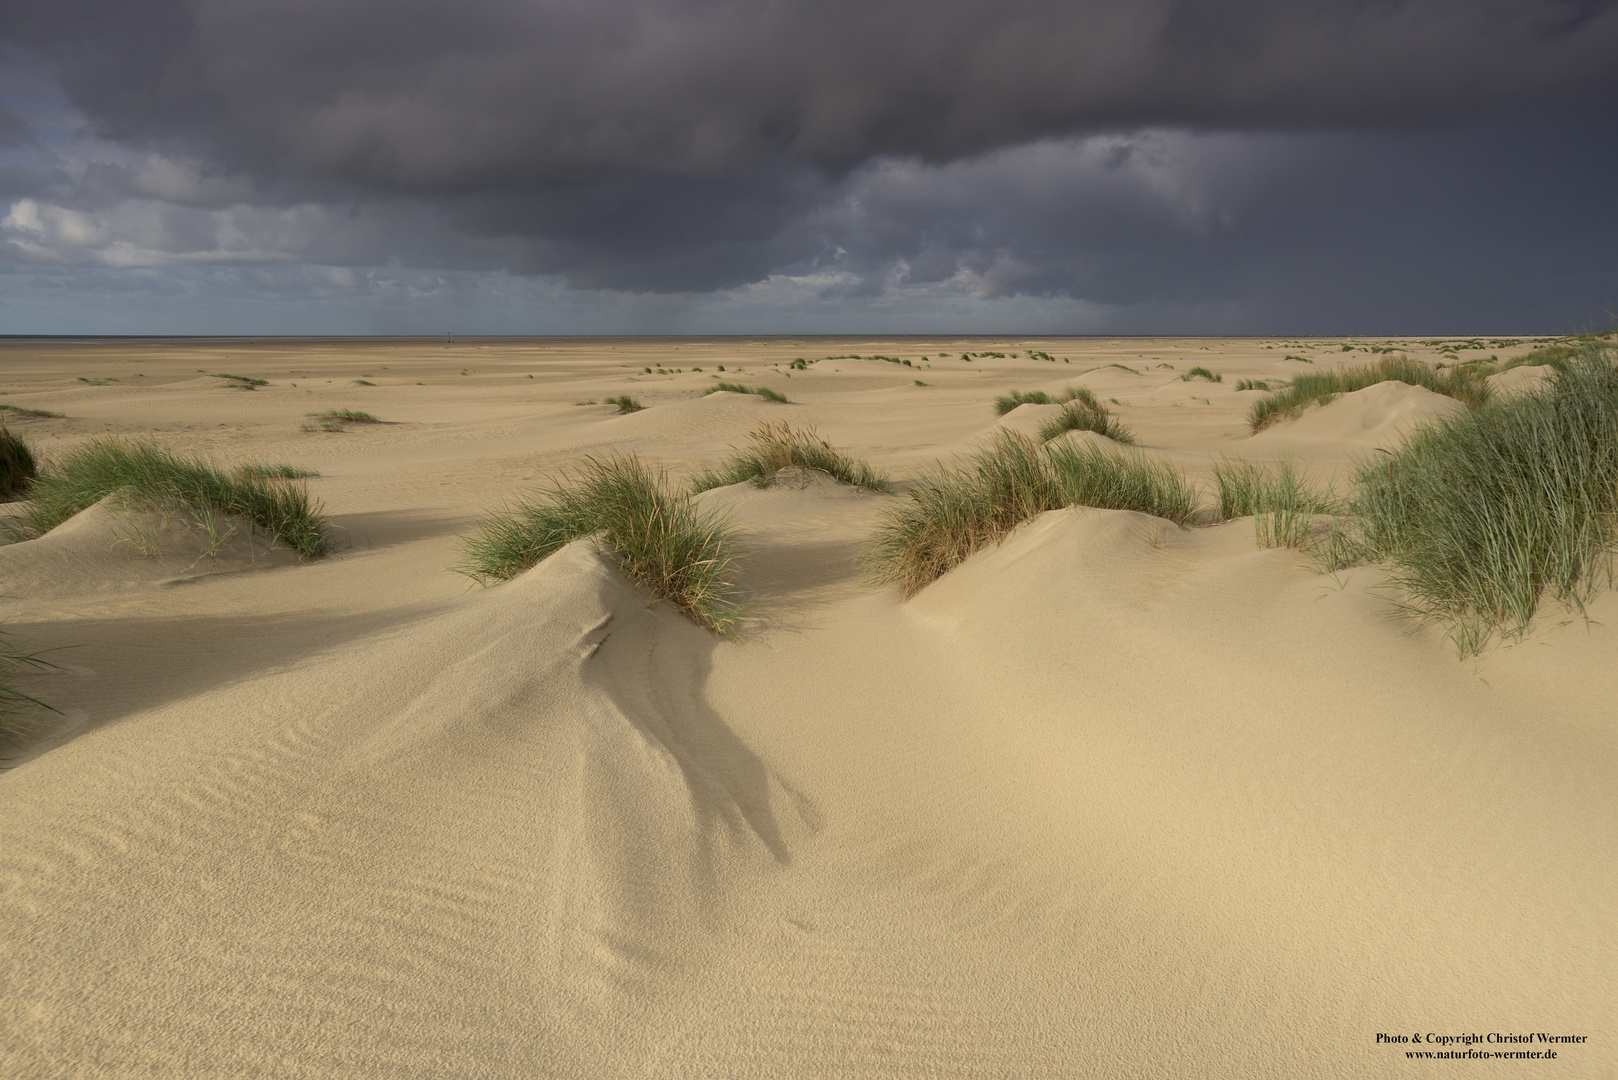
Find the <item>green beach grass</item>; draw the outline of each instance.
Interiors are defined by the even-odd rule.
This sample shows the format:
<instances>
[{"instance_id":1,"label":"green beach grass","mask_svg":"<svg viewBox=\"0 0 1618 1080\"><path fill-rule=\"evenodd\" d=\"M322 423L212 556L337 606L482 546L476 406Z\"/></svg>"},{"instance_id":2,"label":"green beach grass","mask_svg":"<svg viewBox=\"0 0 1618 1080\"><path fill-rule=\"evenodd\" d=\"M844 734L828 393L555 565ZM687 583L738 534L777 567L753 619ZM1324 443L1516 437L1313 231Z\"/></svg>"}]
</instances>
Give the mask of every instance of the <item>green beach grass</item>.
<instances>
[{"instance_id":1,"label":"green beach grass","mask_svg":"<svg viewBox=\"0 0 1618 1080\"><path fill-rule=\"evenodd\" d=\"M1309 539L1311 522L1315 516L1341 513L1343 507L1330 491L1316 491L1299 476L1292 462L1285 460L1269 463L1225 459L1215 464L1213 471L1218 500L1218 520L1223 521L1250 515L1254 518L1255 539L1261 548L1303 547Z\"/></svg>"},{"instance_id":2,"label":"green beach grass","mask_svg":"<svg viewBox=\"0 0 1618 1080\"><path fill-rule=\"evenodd\" d=\"M756 387L750 387L739 384L721 381L704 391L704 396L719 392L728 392L755 395L770 401L784 404L789 403L789 399L783 394L770 388L762 386Z\"/></svg>"},{"instance_id":3,"label":"green beach grass","mask_svg":"<svg viewBox=\"0 0 1618 1080\"><path fill-rule=\"evenodd\" d=\"M37 475L37 464L31 449L26 441L11 431L0 420L0 502L14 501L24 496Z\"/></svg>"},{"instance_id":4,"label":"green beach grass","mask_svg":"<svg viewBox=\"0 0 1618 1080\"><path fill-rule=\"evenodd\" d=\"M1579 612L1596 592L1612 583L1614 543L1618 541L1618 382L1612 346L1586 341L1542 390L1503 398L1416 430L1397 451L1364 463L1359 469L1350 525L1336 533L1322 559L1330 569L1366 560L1388 563L1405 609L1420 619L1439 621L1462 657L1480 652L1495 634L1510 640L1525 633L1544 594Z\"/></svg>"},{"instance_id":5,"label":"green beach grass","mask_svg":"<svg viewBox=\"0 0 1618 1080\"><path fill-rule=\"evenodd\" d=\"M785 421L765 424L747 435L750 445L734 453L715 469L701 471L690 481L693 494L719 487L750 481L760 487L769 487L780 468L795 467L818 470L844 483L878 492L887 491L887 477L871 468L866 462L838 451L811 429L794 430Z\"/></svg>"},{"instance_id":6,"label":"green beach grass","mask_svg":"<svg viewBox=\"0 0 1618 1080\"><path fill-rule=\"evenodd\" d=\"M1183 523L1195 513L1196 493L1175 468L1137 453L1116 453L1091 445L1077 447L1065 442L1041 444L1015 432L1000 431L991 444L957 465L940 465L938 472L910 488L907 499L885 514L867 550L866 563L872 578L879 584L894 585L908 598L982 548L998 543L1018 525L1046 511L1077 505L1133 510Z\"/></svg>"},{"instance_id":7,"label":"green beach grass","mask_svg":"<svg viewBox=\"0 0 1618 1080\"><path fill-rule=\"evenodd\" d=\"M1382 382L1397 381L1425 388L1456 399L1471 408L1478 408L1490 398L1490 389L1483 376L1474 369L1463 367L1437 368L1410 357L1384 356L1377 362L1295 375L1284 387L1255 402L1248 412L1248 422L1254 434L1276 423L1296 416L1312 403L1326 404L1339 395L1360 390Z\"/></svg>"},{"instance_id":8,"label":"green beach grass","mask_svg":"<svg viewBox=\"0 0 1618 1080\"><path fill-rule=\"evenodd\" d=\"M486 517L463 543L463 562L453 569L486 584L507 580L527 570L568 543L594 535L605 549L616 557L626 577L672 603L698 624L732 638L743 615L736 598L733 530L722 515L693 506L690 495L676 491L663 471L655 471L634 455L589 458L546 491Z\"/></svg>"},{"instance_id":9,"label":"green beach grass","mask_svg":"<svg viewBox=\"0 0 1618 1080\"><path fill-rule=\"evenodd\" d=\"M1136 441L1130 429L1112 416L1088 388L1071 386L1064 394L1060 403L1062 411L1041 425L1037 435L1042 442L1051 440L1069 431L1091 431L1122 444L1131 445Z\"/></svg>"},{"instance_id":10,"label":"green beach grass","mask_svg":"<svg viewBox=\"0 0 1618 1080\"><path fill-rule=\"evenodd\" d=\"M228 473L199 458L177 455L152 443L108 438L93 440L40 469L29 490L25 513L6 524L19 540L39 536L109 495L119 495L132 506L159 508L178 507L235 513L293 548L304 559L327 555L332 547L329 523L305 488L280 478Z\"/></svg>"}]
</instances>

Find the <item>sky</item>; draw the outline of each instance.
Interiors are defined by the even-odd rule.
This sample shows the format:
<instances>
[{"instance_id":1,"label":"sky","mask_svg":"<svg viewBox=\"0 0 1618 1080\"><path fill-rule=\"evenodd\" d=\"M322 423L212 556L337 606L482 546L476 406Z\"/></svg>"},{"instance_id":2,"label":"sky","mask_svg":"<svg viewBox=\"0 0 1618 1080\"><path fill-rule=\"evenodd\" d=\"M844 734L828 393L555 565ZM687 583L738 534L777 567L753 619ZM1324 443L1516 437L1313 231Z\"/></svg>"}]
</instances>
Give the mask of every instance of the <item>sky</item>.
<instances>
[{"instance_id":1,"label":"sky","mask_svg":"<svg viewBox=\"0 0 1618 1080\"><path fill-rule=\"evenodd\" d=\"M0 0L0 334L963 334L1542 335L1611 328L1618 308L1618 0L522 0Z\"/></svg>"}]
</instances>

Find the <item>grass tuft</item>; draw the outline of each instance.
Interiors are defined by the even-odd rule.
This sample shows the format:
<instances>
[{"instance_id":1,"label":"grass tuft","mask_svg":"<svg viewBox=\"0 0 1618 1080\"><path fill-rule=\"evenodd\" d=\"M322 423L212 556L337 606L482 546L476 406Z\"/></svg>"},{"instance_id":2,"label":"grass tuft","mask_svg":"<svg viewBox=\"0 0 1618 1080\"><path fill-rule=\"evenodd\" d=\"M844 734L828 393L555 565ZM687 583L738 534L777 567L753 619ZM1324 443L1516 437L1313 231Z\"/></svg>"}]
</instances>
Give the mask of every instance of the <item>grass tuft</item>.
<instances>
[{"instance_id":1,"label":"grass tuft","mask_svg":"<svg viewBox=\"0 0 1618 1080\"><path fill-rule=\"evenodd\" d=\"M310 559L330 552L329 523L304 488L280 479L227 474L198 458L180 456L150 443L110 438L92 440L40 471L30 488L26 513L6 524L19 540L37 537L109 495L119 494L135 506L178 507L236 513Z\"/></svg>"},{"instance_id":2,"label":"grass tuft","mask_svg":"<svg viewBox=\"0 0 1618 1080\"><path fill-rule=\"evenodd\" d=\"M506 580L524 572L566 544L585 537L599 536L604 547L616 555L626 576L670 602L699 624L731 637L742 614L735 602L733 535L724 517L697 509L686 494L675 492L664 472L654 472L635 455L616 455L602 459L587 458L572 477L565 477L537 499L522 501L483 520L474 535L464 540L464 560L454 569L486 584Z\"/></svg>"},{"instance_id":3,"label":"grass tuft","mask_svg":"<svg viewBox=\"0 0 1618 1080\"><path fill-rule=\"evenodd\" d=\"M776 403L789 403L789 399L784 394L767 387L749 387L739 384L721 381L704 391L704 396L721 391L755 395Z\"/></svg>"},{"instance_id":4,"label":"grass tuft","mask_svg":"<svg viewBox=\"0 0 1618 1080\"><path fill-rule=\"evenodd\" d=\"M1396 452L1361 466L1353 507L1356 520L1328 554L1331 567L1365 559L1389 562L1406 610L1420 618L1440 621L1462 657L1480 652L1492 636L1520 637L1526 630L1544 593L1579 612L1598 589L1613 582L1612 554L1618 539L1618 380L1612 347L1589 341L1542 390L1505 398L1416 430Z\"/></svg>"},{"instance_id":5,"label":"grass tuft","mask_svg":"<svg viewBox=\"0 0 1618 1080\"><path fill-rule=\"evenodd\" d=\"M14 501L24 496L37 475L37 466L30 448L25 440L11 431L0 421L0 502Z\"/></svg>"},{"instance_id":6,"label":"grass tuft","mask_svg":"<svg viewBox=\"0 0 1618 1080\"><path fill-rule=\"evenodd\" d=\"M908 500L886 513L867 552L867 565L877 583L897 585L907 598L978 551L1000 541L1020 524L1049 510L1075 505L1142 511L1183 524L1195 511L1196 493L1174 467L1134 454L1120 454L1092 446L1076 447L1064 442L1041 445L1015 432L1000 431L992 444L955 466L941 466L937 475L923 480L910 491Z\"/></svg>"},{"instance_id":7,"label":"grass tuft","mask_svg":"<svg viewBox=\"0 0 1618 1080\"><path fill-rule=\"evenodd\" d=\"M306 413L305 415L320 420L329 421L363 423L381 423L380 419L369 413L350 409L334 409L316 413Z\"/></svg>"},{"instance_id":8,"label":"grass tuft","mask_svg":"<svg viewBox=\"0 0 1618 1080\"><path fill-rule=\"evenodd\" d=\"M1044 423L1039 429L1038 436L1043 443L1068 432L1076 430L1091 431L1123 444L1133 445L1135 438L1130 429L1115 419L1087 388L1075 387L1066 392L1061 412Z\"/></svg>"},{"instance_id":9,"label":"grass tuft","mask_svg":"<svg viewBox=\"0 0 1618 1080\"><path fill-rule=\"evenodd\" d=\"M861 460L845 455L817 436L812 429L793 430L786 422L765 424L749 434L750 446L735 453L715 470L699 472L691 481L693 494L719 487L750 481L761 487L769 487L779 469L796 466L821 471L842 482L877 492L887 491L888 479Z\"/></svg>"},{"instance_id":10,"label":"grass tuft","mask_svg":"<svg viewBox=\"0 0 1618 1080\"><path fill-rule=\"evenodd\" d=\"M19 406L11 404L0 403L0 412L7 412L20 416L34 418L65 418L65 414L50 411Z\"/></svg>"},{"instance_id":11,"label":"grass tuft","mask_svg":"<svg viewBox=\"0 0 1618 1080\"><path fill-rule=\"evenodd\" d=\"M1490 398L1489 386L1475 369L1466 367L1439 369L1409 357L1384 355L1378 362L1296 375L1283 388L1254 403L1249 411L1248 422L1255 433L1275 423L1295 416L1312 403L1327 403L1336 395L1357 391L1382 382L1397 381L1425 388L1461 401L1470 408L1478 408Z\"/></svg>"},{"instance_id":12,"label":"grass tuft","mask_svg":"<svg viewBox=\"0 0 1618 1080\"><path fill-rule=\"evenodd\" d=\"M1222 382L1222 374L1214 372L1204 366L1195 366L1186 373L1180 376L1180 381L1190 381L1198 378L1211 382Z\"/></svg>"},{"instance_id":13,"label":"grass tuft","mask_svg":"<svg viewBox=\"0 0 1618 1080\"><path fill-rule=\"evenodd\" d=\"M1298 475L1291 461L1283 460L1272 466L1244 460L1224 460L1214 466L1213 472L1218 494L1218 520L1223 521L1250 515L1254 517L1255 538L1260 548L1301 547L1307 542L1313 517L1318 514L1333 514L1342 511L1339 502L1330 491L1316 492Z\"/></svg>"},{"instance_id":14,"label":"grass tuft","mask_svg":"<svg viewBox=\"0 0 1618 1080\"><path fill-rule=\"evenodd\" d=\"M292 480L319 477L318 471L281 463L269 463L250 462L236 465L230 473L239 479L248 480Z\"/></svg>"},{"instance_id":15,"label":"grass tuft","mask_svg":"<svg viewBox=\"0 0 1618 1080\"><path fill-rule=\"evenodd\" d=\"M630 395L625 394L620 396L604 398L604 404L617 406L620 413L631 413L642 410L646 407Z\"/></svg>"},{"instance_id":16,"label":"grass tuft","mask_svg":"<svg viewBox=\"0 0 1618 1080\"><path fill-rule=\"evenodd\" d=\"M997 416L1002 416L1024 404L1058 404L1058 399L1044 391L1027 391L1013 390L996 398L994 405Z\"/></svg>"},{"instance_id":17,"label":"grass tuft","mask_svg":"<svg viewBox=\"0 0 1618 1080\"><path fill-rule=\"evenodd\" d=\"M235 388L241 389L252 390L260 386L269 385L267 380L239 375L220 373L215 373L214 377L224 379Z\"/></svg>"}]
</instances>

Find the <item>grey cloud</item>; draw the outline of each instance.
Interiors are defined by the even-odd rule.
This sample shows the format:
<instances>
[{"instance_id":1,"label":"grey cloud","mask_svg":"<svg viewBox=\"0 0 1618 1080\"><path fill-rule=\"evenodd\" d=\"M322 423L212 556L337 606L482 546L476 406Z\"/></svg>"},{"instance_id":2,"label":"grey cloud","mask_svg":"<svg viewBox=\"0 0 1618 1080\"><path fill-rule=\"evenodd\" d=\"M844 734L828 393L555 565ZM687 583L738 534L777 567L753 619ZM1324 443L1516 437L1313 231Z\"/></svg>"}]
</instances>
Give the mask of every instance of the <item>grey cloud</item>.
<instances>
[{"instance_id":1,"label":"grey cloud","mask_svg":"<svg viewBox=\"0 0 1618 1080\"><path fill-rule=\"evenodd\" d=\"M790 160L838 172L880 154L948 160L1047 137L1155 125L1241 129L1404 124L1463 118L1501 109L1618 101L1618 6L1602 0L1344 0L1304 5L1281 0L1022 0L874 3L869 0L639 0L586 4L562 0L492 0L454 5L425 0L155 0L135 5L108 0L29 0L0 6L0 35L54 58L74 99L113 137L158 146L183 146L255 175L289 172L393 189L445 191L594 177L616 169L715 175Z\"/></svg>"},{"instance_id":2,"label":"grey cloud","mask_svg":"<svg viewBox=\"0 0 1618 1080\"><path fill-rule=\"evenodd\" d=\"M158 296L176 279L201 312L210 288L226 303L318 303L317 297L476 306L478 295L550 298L570 289L591 319L677 319L684 308L737 312L751 289L782 310L883 310L893 318L959 317L958 301L1021 311L1084 310L1085 329L1169 329L1128 319L1205 318L1204 329L1305 332L1573 329L1618 297L1610 240L1618 231L1618 0L1204 0L948 0L877 3L848 0L492 0L454 5L427 0L25 0L0 4L0 44L48 63L89 132L81 148L19 137L0 164L0 262L66 266L59 279L98 289L118 274ZM17 126L0 110L0 147Z\"/></svg>"},{"instance_id":3,"label":"grey cloud","mask_svg":"<svg viewBox=\"0 0 1618 1080\"><path fill-rule=\"evenodd\" d=\"M2 100L0 100L0 149L17 146L25 142L32 135L28 124Z\"/></svg>"}]
</instances>

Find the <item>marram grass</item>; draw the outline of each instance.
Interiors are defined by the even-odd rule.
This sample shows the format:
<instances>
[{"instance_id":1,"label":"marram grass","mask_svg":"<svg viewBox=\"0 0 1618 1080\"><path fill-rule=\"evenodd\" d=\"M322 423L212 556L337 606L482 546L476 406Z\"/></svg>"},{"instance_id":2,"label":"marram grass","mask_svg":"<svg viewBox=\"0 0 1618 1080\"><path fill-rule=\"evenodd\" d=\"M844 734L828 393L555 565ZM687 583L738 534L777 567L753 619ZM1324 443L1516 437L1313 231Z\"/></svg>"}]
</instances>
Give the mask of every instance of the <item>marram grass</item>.
<instances>
[{"instance_id":1,"label":"marram grass","mask_svg":"<svg viewBox=\"0 0 1618 1080\"><path fill-rule=\"evenodd\" d=\"M1213 472L1219 504L1218 521L1251 515L1254 519L1255 539L1260 547L1303 547L1309 539L1311 522L1315 516L1339 513L1342 508L1330 491L1320 492L1310 487L1289 461L1283 460L1274 465L1227 459L1215 464Z\"/></svg>"},{"instance_id":2,"label":"marram grass","mask_svg":"<svg viewBox=\"0 0 1618 1080\"><path fill-rule=\"evenodd\" d=\"M1494 635L1513 639L1525 632L1544 594L1579 612L1596 591L1612 583L1612 554L1618 539L1618 381L1612 348L1590 341L1539 391L1504 398L1418 429L1393 453L1372 459L1359 469L1350 527L1336 534L1325 558L1329 568L1364 560L1387 562L1409 613L1442 623L1461 656L1479 653Z\"/></svg>"},{"instance_id":3,"label":"marram grass","mask_svg":"<svg viewBox=\"0 0 1618 1080\"><path fill-rule=\"evenodd\" d=\"M1135 510L1183 523L1195 512L1196 493L1175 468L1136 453L1116 453L1089 444L1079 448L1063 441L1041 445L1021 434L1002 430L990 445L956 465L946 466L908 491L908 499L885 514L867 551L867 566L877 583L896 585L907 598L980 550L997 543L1020 524L1046 511L1076 505Z\"/></svg>"},{"instance_id":4,"label":"marram grass","mask_svg":"<svg viewBox=\"0 0 1618 1080\"><path fill-rule=\"evenodd\" d=\"M756 395L770 401L783 404L790 403L788 398L783 394L766 386L750 387L735 383L721 381L704 391L704 396L719 392L727 392Z\"/></svg>"},{"instance_id":5,"label":"marram grass","mask_svg":"<svg viewBox=\"0 0 1618 1080\"><path fill-rule=\"evenodd\" d=\"M1041 441L1049 441L1069 431L1091 431L1128 446L1136 441L1129 428L1114 418L1086 387L1072 387L1066 392L1061 403L1061 412L1041 425L1038 434Z\"/></svg>"},{"instance_id":6,"label":"marram grass","mask_svg":"<svg viewBox=\"0 0 1618 1080\"><path fill-rule=\"evenodd\" d=\"M0 422L0 502L14 501L24 496L37 474L37 465L28 443Z\"/></svg>"},{"instance_id":7,"label":"marram grass","mask_svg":"<svg viewBox=\"0 0 1618 1080\"><path fill-rule=\"evenodd\" d=\"M261 479L295 480L320 476L318 471L282 463L247 462L235 466L231 471L232 475L238 478L250 480Z\"/></svg>"},{"instance_id":8,"label":"marram grass","mask_svg":"<svg viewBox=\"0 0 1618 1080\"><path fill-rule=\"evenodd\" d=\"M1255 402L1248 412L1249 427L1255 433L1275 423L1294 417L1312 403L1324 404L1341 394L1357 391L1382 382L1400 381L1457 399L1471 408L1478 408L1490 399L1490 388L1483 375L1468 367L1436 368L1413 358L1402 356L1385 356L1375 363L1297 374L1284 387Z\"/></svg>"},{"instance_id":9,"label":"marram grass","mask_svg":"<svg viewBox=\"0 0 1618 1080\"><path fill-rule=\"evenodd\" d=\"M0 637L0 742L8 742L15 745L20 737L26 734L39 711L57 712L52 707L22 691L13 680L27 669L45 669L53 666L40 658L38 654L13 652Z\"/></svg>"},{"instance_id":10,"label":"marram grass","mask_svg":"<svg viewBox=\"0 0 1618 1080\"><path fill-rule=\"evenodd\" d=\"M318 505L310 499L306 488L281 478L249 475L239 466L235 473L224 472L202 459L177 455L152 443L108 438L92 440L42 469L28 491L27 510L7 524L19 540L39 536L109 495L118 494L134 506L203 508L237 514L293 548L302 557L314 559L331 551L330 525Z\"/></svg>"},{"instance_id":11,"label":"marram grass","mask_svg":"<svg viewBox=\"0 0 1618 1080\"><path fill-rule=\"evenodd\" d=\"M572 541L597 535L605 549L615 555L626 576L674 605L694 621L724 636L734 636L742 615L736 599L733 531L722 515L695 507L689 495L674 490L665 473L653 470L634 455L589 458L537 498L522 500L485 518L463 543L463 562L454 569L487 584L513 578Z\"/></svg>"},{"instance_id":12,"label":"marram grass","mask_svg":"<svg viewBox=\"0 0 1618 1080\"><path fill-rule=\"evenodd\" d=\"M842 453L817 436L812 429L795 430L784 422L763 424L748 435L749 445L733 454L716 469L699 472L690 482L693 494L715 488L750 481L761 487L768 487L780 469L794 466L817 470L845 483L878 492L887 491L887 477L871 468L866 462Z\"/></svg>"}]
</instances>

